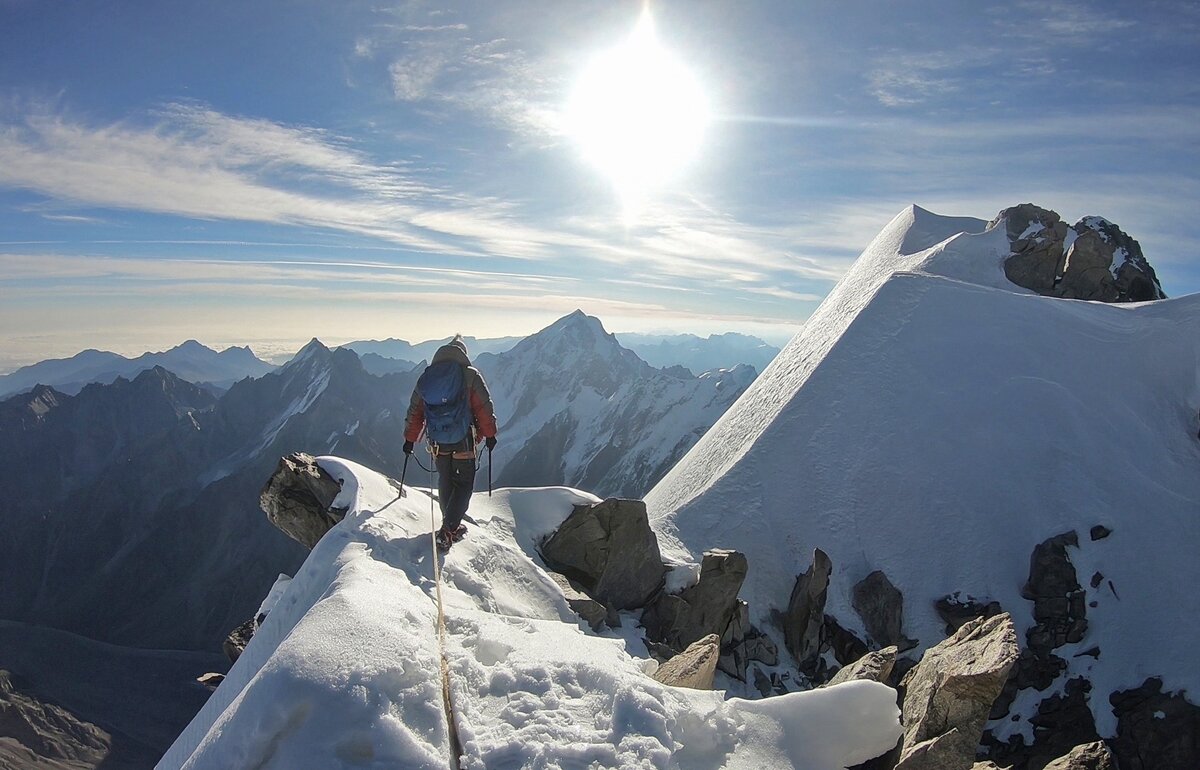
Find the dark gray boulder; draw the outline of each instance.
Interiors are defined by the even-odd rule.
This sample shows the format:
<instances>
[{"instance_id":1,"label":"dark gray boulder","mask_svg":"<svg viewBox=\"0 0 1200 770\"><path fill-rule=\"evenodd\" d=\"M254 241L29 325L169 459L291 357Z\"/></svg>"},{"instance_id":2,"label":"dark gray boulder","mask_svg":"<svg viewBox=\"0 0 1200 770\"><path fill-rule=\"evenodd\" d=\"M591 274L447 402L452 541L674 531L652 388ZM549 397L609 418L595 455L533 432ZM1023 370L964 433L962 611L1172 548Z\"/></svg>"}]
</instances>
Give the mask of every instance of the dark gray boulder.
<instances>
[{"instance_id":1,"label":"dark gray boulder","mask_svg":"<svg viewBox=\"0 0 1200 770\"><path fill-rule=\"evenodd\" d=\"M1080 235L1076 242L1088 232L1096 233L1103 245L1096 245L1102 254L1113 254L1113 258L1105 268L1113 278L1110 286L1107 275L1100 280L1105 287L1103 295L1095 298L1111 302L1141 302L1166 298L1155 272L1146 259L1138 242L1114 224L1101 217L1083 217L1071 228ZM1068 254L1068 272L1071 255Z\"/></svg>"},{"instance_id":2,"label":"dark gray boulder","mask_svg":"<svg viewBox=\"0 0 1200 770\"><path fill-rule=\"evenodd\" d=\"M1069 229L1058 214L1029 203L1002 210L989 225L989 229L999 224L1004 223L1013 254L1004 261L1005 276L1015 284L1042 294L1051 294L1061 274L1064 261L1064 243Z\"/></svg>"},{"instance_id":3,"label":"dark gray boulder","mask_svg":"<svg viewBox=\"0 0 1200 770\"><path fill-rule=\"evenodd\" d=\"M1114 693L1108 698L1118 719L1117 735L1109 742L1121 770L1193 770L1200 767L1200 707L1188 701L1183 693L1162 692L1163 681L1158 678L1149 678L1138 688Z\"/></svg>"},{"instance_id":4,"label":"dark gray boulder","mask_svg":"<svg viewBox=\"0 0 1200 770\"><path fill-rule=\"evenodd\" d=\"M798 576L792 590L787 609L782 618L785 645L797 662L801 670L810 675L815 672L820 651L825 615L824 611L832 563L828 555L819 549L814 549L813 562L805 572Z\"/></svg>"},{"instance_id":5,"label":"dark gray boulder","mask_svg":"<svg viewBox=\"0 0 1200 770\"><path fill-rule=\"evenodd\" d=\"M820 652L831 652L839 665L844 666L854 663L868 653L869 647L852 632L841 625L833 615L825 614L822 631Z\"/></svg>"},{"instance_id":6,"label":"dark gray boulder","mask_svg":"<svg viewBox=\"0 0 1200 770\"><path fill-rule=\"evenodd\" d=\"M1033 741L1027 745L1022 734L1011 735L1006 742L999 741L989 732L985 732L981 743L990 758L1004 765L1038 768L1069 753L1074 747L1100 740L1089 703L1089 696L1092 686L1088 680L1078 677L1067 681L1061 694L1053 694L1038 703L1037 711L1029 720L1032 727ZM994 709L992 717L997 718Z\"/></svg>"},{"instance_id":7,"label":"dark gray boulder","mask_svg":"<svg viewBox=\"0 0 1200 770\"><path fill-rule=\"evenodd\" d=\"M311 550L321 537L344 517L345 511L330 508L341 489L340 483L321 467L311 455L297 452L282 458L260 493L260 506L271 523L290 537Z\"/></svg>"},{"instance_id":8,"label":"dark gray boulder","mask_svg":"<svg viewBox=\"0 0 1200 770\"><path fill-rule=\"evenodd\" d=\"M736 609L721 639L721 654L718 664L720 670L742 681L747 681L747 673L750 662L755 661L774 667L778 662L778 649L776 643L767 635L750 623L748 603L738 599Z\"/></svg>"},{"instance_id":9,"label":"dark gray boulder","mask_svg":"<svg viewBox=\"0 0 1200 770\"><path fill-rule=\"evenodd\" d=\"M698 582L676 594L662 594L643 612L642 621L649 639L664 643L676 650L682 650L704 637L714 633L719 639L725 636L730 624L738 614L739 604L737 596L747 573L748 565L744 555L735 551L713 549L704 553Z\"/></svg>"},{"instance_id":10,"label":"dark gray boulder","mask_svg":"<svg viewBox=\"0 0 1200 770\"><path fill-rule=\"evenodd\" d=\"M1073 530L1048 539L1036 546L1031 556L1029 578L1021 590L1023 597L1034 602L1035 625L1027 634L1028 647L1038 656L1044 656L1052 650L1067 644L1081 641L1087 628L1086 611L1086 594L1079 583L1076 572L1067 552L1067 547L1078 547L1078 536Z\"/></svg>"},{"instance_id":11,"label":"dark gray boulder","mask_svg":"<svg viewBox=\"0 0 1200 770\"><path fill-rule=\"evenodd\" d=\"M876 570L854 585L852 593L852 606L859 615L870 639L879 647L896 646L901 652L915 647L919 641L906 638L902 633L903 617L903 596L882 571Z\"/></svg>"},{"instance_id":12,"label":"dark gray boulder","mask_svg":"<svg viewBox=\"0 0 1200 770\"><path fill-rule=\"evenodd\" d=\"M222 650L231 662L236 662L252 638L257 627L255 620L251 618L231 631L222 644Z\"/></svg>"},{"instance_id":13,"label":"dark gray boulder","mask_svg":"<svg viewBox=\"0 0 1200 770\"><path fill-rule=\"evenodd\" d=\"M994 700L1000 692L1018 655L1017 637L1011 617L1006 613L992 618L970 621L951 637L926 652L918 665L906 675L903 682L902 721L905 730L897 770L941 770L945 768L970 768L975 761L976 748Z\"/></svg>"},{"instance_id":14,"label":"dark gray boulder","mask_svg":"<svg viewBox=\"0 0 1200 770\"><path fill-rule=\"evenodd\" d=\"M992 617L1001 613L1002 609L998 602L980 600L970 596L963 597L959 594L945 596L935 602L935 610L946 624L945 631L946 635L952 635L967 621L983 617Z\"/></svg>"},{"instance_id":15,"label":"dark gray boulder","mask_svg":"<svg viewBox=\"0 0 1200 770\"><path fill-rule=\"evenodd\" d=\"M549 576L559 587L570 608L586 622L593 631L597 631L609 620L610 616L616 616L605 605L589 596L576 584L564 575L552 571L548 571Z\"/></svg>"},{"instance_id":16,"label":"dark gray boulder","mask_svg":"<svg viewBox=\"0 0 1200 770\"><path fill-rule=\"evenodd\" d=\"M642 501L611 498L600 503L589 505L576 505L571 515L541 544L541 554L547 565L578 583L591 597L616 610L644 607L662 585L665 572L656 536L650 528L645 505Z\"/></svg>"}]
</instances>

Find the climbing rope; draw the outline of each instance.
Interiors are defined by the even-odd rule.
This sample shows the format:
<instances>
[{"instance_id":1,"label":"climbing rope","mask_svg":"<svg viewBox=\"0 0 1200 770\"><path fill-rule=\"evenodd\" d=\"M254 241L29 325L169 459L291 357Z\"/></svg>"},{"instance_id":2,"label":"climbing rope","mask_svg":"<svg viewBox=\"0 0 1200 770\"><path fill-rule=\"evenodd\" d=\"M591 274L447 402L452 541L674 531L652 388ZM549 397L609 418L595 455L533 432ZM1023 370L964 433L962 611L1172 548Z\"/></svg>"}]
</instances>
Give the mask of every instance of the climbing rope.
<instances>
[{"instance_id":1,"label":"climbing rope","mask_svg":"<svg viewBox=\"0 0 1200 770\"><path fill-rule=\"evenodd\" d=\"M447 635L441 585L440 564L437 543L437 532L439 528L433 494L434 484L434 470L430 468L430 479L431 539L437 613L437 624L440 670L443 705L447 723L451 755L450 767L454 770L461 770L460 758L463 753L456 725L450 685L449 667L446 649L446 639ZM432 461L433 449L429 448ZM436 461L430 464L436 467Z\"/></svg>"}]
</instances>

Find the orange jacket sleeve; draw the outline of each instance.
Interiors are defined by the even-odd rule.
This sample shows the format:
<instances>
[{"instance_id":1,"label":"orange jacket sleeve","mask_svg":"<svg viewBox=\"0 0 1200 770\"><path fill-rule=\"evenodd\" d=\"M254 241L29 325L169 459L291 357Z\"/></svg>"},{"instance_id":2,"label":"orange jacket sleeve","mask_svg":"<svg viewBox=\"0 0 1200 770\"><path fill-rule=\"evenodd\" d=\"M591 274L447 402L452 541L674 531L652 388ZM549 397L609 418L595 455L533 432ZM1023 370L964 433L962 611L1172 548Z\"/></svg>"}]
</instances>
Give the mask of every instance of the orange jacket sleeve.
<instances>
[{"instance_id":1,"label":"orange jacket sleeve","mask_svg":"<svg viewBox=\"0 0 1200 770\"><path fill-rule=\"evenodd\" d=\"M416 443L419 439L425 423L424 408L424 402L416 388L414 387L406 417L404 436L405 440Z\"/></svg>"},{"instance_id":2,"label":"orange jacket sleeve","mask_svg":"<svg viewBox=\"0 0 1200 770\"><path fill-rule=\"evenodd\" d=\"M479 438L497 436L497 427L492 400L486 384L481 374L473 367L469 367L467 371L468 379L467 385L471 410L478 433Z\"/></svg>"}]
</instances>

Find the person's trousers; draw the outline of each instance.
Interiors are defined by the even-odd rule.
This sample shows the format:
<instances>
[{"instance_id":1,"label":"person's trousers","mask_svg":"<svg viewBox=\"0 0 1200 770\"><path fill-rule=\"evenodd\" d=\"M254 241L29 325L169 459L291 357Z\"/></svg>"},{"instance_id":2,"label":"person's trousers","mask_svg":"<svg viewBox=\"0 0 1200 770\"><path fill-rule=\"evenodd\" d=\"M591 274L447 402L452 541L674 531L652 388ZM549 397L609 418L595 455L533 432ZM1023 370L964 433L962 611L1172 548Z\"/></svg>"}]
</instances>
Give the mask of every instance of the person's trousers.
<instances>
[{"instance_id":1,"label":"person's trousers","mask_svg":"<svg viewBox=\"0 0 1200 770\"><path fill-rule=\"evenodd\" d=\"M463 517L469 506L473 489L476 469L475 458L456 459L448 455L436 455L436 467L438 474L438 483L439 501L442 513L442 528L453 531L460 525Z\"/></svg>"}]
</instances>

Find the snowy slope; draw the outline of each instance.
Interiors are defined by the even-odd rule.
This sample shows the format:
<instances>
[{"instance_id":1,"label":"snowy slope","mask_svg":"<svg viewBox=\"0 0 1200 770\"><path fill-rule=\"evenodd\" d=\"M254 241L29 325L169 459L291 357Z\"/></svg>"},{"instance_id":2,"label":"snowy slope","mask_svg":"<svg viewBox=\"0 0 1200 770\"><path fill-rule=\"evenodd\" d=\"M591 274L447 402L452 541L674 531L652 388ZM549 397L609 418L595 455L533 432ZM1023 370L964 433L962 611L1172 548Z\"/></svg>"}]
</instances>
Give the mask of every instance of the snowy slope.
<instances>
[{"instance_id":1,"label":"snowy slope","mask_svg":"<svg viewBox=\"0 0 1200 770\"><path fill-rule=\"evenodd\" d=\"M464 750L462 767L475 769L509 767L795 768L831 770L862 761L891 747L900 732L893 691L881 684L861 682L758 702L724 699L719 692L676 689L660 685L643 672L650 664L640 643L613 635L597 636L585 631L537 560L532 543L569 514L572 504L595 498L564 488L498 490L492 498L477 494L470 509L479 526L446 557L441 586L447 626L446 654L457 730ZM317 545L223 683L161 761L160 768L448 767L450 748L442 701L430 541L430 498L417 488L400 500L386 479L358 465L326 456L321 464L345 484L337 505L350 504L350 514Z\"/></svg>"},{"instance_id":2,"label":"snowy slope","mask_svg":"<svg viewBox=\"0 0 1200 770\"><path fill-rule=\"evenodd\" d=\"M1081 545L1068 551L1083 584L1097 571L1114 585L1087 590L1089 630L1083 641L1058 652L1097 686L1091 702L1102 735L1115 733L1107 693L1140 685L1148 675L1163 675L1166 689L1200 692L1200 667L1191 644L1200 633L1200 601L1174 589L1200 580L1200 456L1196 411L1200 403L1200 295L1137 305L1112 305L1039 297L1006 282L1001 265L1009 250L1003 226L984 232L982 220L942 218L915 207L903 212L876 238L803 329L741 398L646 498L661 539L677 558L693 558L714 545L745 551L752 567L742 594L759 622L769 624L768 609L785 607L795 575L808 567L814 546L828 552L835 566L826 610L864 636L849 599L852 586L873 570L882 569L905 596L905 632L927 648L945 637L932 601L957 591L997 601L1015 617L1021 634L1032 624L1031 604L1019 596L1034 545L1073 528ZM1093 542L1087 532L1098 523L1114 530L1109 538ZM1099 659L1072 656L1095 645L1102 649Z\"/></svg>"}]
</instances>

